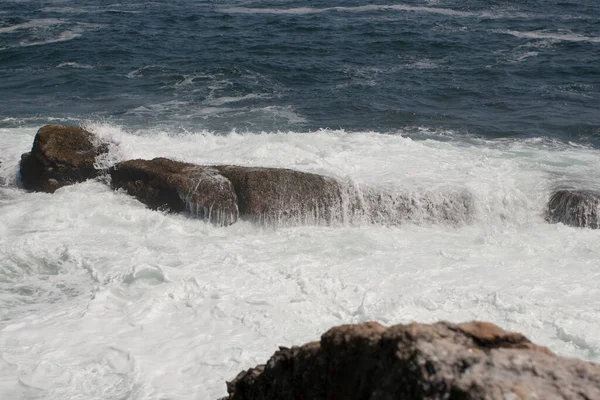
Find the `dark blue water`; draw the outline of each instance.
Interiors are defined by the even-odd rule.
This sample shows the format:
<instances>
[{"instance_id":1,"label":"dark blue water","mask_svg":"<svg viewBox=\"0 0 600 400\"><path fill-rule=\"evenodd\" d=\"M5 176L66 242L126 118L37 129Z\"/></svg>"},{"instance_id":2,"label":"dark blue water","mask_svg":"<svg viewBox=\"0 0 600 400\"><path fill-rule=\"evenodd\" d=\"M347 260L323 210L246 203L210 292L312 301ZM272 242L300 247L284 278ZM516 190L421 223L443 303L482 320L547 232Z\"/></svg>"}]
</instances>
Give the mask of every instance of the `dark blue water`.
<instances>
[{"instance_id":1,"label":"dark blue water","mask_svg":"<svg viewBox=\"0 0 600 400\"><path fill-rule=\"evenodd\" d=\"M490 137L547 137L600 145L600 2L593 0L468 1L463 0L349 1L205 1L185 0L116 2L112 0L47 1L3 0L0 4L0 127L35 125L52 120L101 120L136 127L160 127L216 131L301 131L340 127L348 131L418 132L423 130Z\"/></svg>"}]
</instances>

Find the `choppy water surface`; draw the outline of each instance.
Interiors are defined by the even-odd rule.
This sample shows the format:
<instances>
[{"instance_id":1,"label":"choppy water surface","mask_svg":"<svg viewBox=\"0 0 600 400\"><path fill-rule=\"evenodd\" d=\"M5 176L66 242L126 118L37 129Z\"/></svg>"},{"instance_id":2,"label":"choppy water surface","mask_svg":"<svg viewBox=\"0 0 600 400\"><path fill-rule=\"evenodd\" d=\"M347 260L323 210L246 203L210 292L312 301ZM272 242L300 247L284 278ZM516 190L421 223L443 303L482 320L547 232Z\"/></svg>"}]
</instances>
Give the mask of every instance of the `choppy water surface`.
<instances>
[{"instance_id":1,"label":"choppy water surface","mask_svg":"<svg viewBox=\"0 0 600 400\"><path fill-rule=\"evenodd\" d=\"M130 125L160 125L225 132L238 131L311 130L322 128L387 131L413 126L439 127L482 136L549 136L571 140L597 141L600 118L597 109L600 102L598 52L600 44L600 5L595 1L459 1L453 0L380 2L342 1L215 2L182 0L155 2L136 0L126 2L4 0L0 6L0 105L3 126L21 126L22 118L73 117L107 119Z\"/></svg>"},{"instance_id":2,"label":"choppy water surface","mask_svg":"<svg viewBox=\"0 0 600 400\"><path fill-rule=\"evenodd\" d=\"M326 2L78 1L4 1L0 5L0 399L214 399L225 394L225 383L241 370L263 362L281 345L299 344L315 339L332 325L370 320L384 323L485 320L519 331L559 354L600 361L600 232L545 223L544 212L551 190L564 184L599 189L600 77L600 6L594 1L470 1ZM115 143L105 163L162 156L195 163L285 167L332 176L365 187L443 199L444 193L463 190L473 197L472 217L459 225L417 217L403 224L340 223L333 226L263 226L244 221L222 229L186 216L153 212L127 195L94 181L63 188L53 194L27 193L18 186L18 163L40 125L51 122L78 124Z\"/></svg>"}]
</instances>

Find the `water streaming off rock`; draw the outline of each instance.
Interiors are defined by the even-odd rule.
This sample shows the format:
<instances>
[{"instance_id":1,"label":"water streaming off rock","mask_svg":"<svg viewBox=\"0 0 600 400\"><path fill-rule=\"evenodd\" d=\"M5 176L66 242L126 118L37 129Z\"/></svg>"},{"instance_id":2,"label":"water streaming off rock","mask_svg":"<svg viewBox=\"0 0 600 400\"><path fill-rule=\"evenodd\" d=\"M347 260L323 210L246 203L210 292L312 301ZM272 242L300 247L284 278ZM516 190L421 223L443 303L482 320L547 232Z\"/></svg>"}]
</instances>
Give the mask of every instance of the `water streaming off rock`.
<instances>
[{"instance_id":1,"label":"water streaming off rock","mask_svg":"<svg viewBox=\"0 0 600 400\"><path fill-rule=\"evenodd\" d=\"M600 130L599 7L594 1L530 1L517 4L490 1L312 2L210 2L179 0L161 3L138 0L110 4L97 0L71 1L5 0L0 7L0 399L144 398L213 399L225 394L225 383L240 371L265 361L279 345L301 344L314 339L333 325L370 320L382 323L485 320L522 333L559 354L600 361L600 231L552 223L548 202L557 188L596 193L600 183L598 136ZM302 202L290 212L247 218L228 225L236 210L203 209L202 192L191 187L176 194L189 208L180 214L151 210L122 190L112 191L107 177L57 189L53 195L20 190L19 155L30 150L36 130L46 122L82 125L110 144L95 165L106 169L125 160L163 158L206 166L275 167L322 175L342 185L335 202ZM569 218L593 220L596 202Z\"/></svg>"}]
</instances>

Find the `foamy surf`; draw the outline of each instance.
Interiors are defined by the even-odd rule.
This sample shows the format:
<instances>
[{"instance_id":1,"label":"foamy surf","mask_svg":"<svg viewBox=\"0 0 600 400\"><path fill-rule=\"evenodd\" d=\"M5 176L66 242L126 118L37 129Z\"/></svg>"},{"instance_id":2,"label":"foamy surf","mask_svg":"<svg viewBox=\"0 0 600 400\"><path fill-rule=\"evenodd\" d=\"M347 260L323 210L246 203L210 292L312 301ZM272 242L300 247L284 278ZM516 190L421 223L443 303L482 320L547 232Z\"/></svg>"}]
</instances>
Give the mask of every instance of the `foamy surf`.
<instances>
[{"instance_id":1,"label":"foamy surf","mask_svg":"<svg viewBox=\"0 0 600 400\"><path fill-rule=\"evenodd\" d=\"M279 345L299 344L313 339L332 325L372 320L383 322L488 320L523 333L560 354L600 360L598 245L598 232L545 223L543 213L550 189L561 179L578 178L583 184L600 181L597 167L600 157L593 149L545 140L415 140L403 135L333 131L215 135L209 132L179 133L147 130L131 131L115 125L89 123L87 128L115 144L101 165L108 166L125 159L163 156L201 164L231 164L282 167L323 174L381 188L434 192L444 187L467 188L473 195L476 219L459 226L412 220L395 227L376 224L274 227L243 221L221 229L183 215L166 214L149 210L130 196L93 181L62 188L53 194L27 193L15 187L19 155L30 148L35 129L4 129L0 141L1 175L12 183L0 188L0 306L3 311L0 327L0 393L7 398L56 399L70 396L116 398L217 398L225 393L224 381L246 368L262 362Z\"/></svg>"}]
</instances>

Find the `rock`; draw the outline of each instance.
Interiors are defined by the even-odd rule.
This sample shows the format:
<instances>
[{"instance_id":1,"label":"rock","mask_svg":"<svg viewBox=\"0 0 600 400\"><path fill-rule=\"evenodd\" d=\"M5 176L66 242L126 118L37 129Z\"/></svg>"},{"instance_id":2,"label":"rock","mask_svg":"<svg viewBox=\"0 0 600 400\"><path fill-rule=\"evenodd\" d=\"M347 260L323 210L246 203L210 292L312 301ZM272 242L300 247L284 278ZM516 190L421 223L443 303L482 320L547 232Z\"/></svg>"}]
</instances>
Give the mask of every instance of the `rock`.
<instances>
[{"instance_id":1,"label":"rock","mask_svg":"<svg viewBox=\"0 0 600 400\"><path fill-rule=\"evenodd\" d=\"M546 217L547 221L554 223L560 222L570 226L591 228L597 230L600 226L600 193L591 190L561 189L555 191L551 196L548 205Z\"/></svg>"},{"instance_id":2,"label":"rock","mask_svg":"<svg viewBox=\"0 0 600 400\"><path fill-rule=\"evenodd\" d=\"M240 215L248 219L272 224L283 223L287 224L308 223L328 223L342 218L343 209L342 188L341 184L334 179L329 177L287 169L277 168L267 168L245 167L229 165L213 166L226 178L232 182L238 201Z\"/></svg>"},{"instance_id":3,"label":"rock","mask_svg":"<svg viewBox=\"0 0 600 400\"><path fill-rule=\"evenodd\" d=\"M31 152L22 154L20 168L21 180L23 187L30 190L47 192L51 193L63 186L93 178L99 175L101 171L95 168L94 164L97 156L108 152L107 146L103 144L98 144L96 138L90 133L81 128L62 125L46 125L39 129L35 137Z\"/></svg>"},{"instance_id":4,"label":"rock","mask_svg":"<svg viewBox=\"0 0 600 400\"><path fill-rule=\"evenodd\" d=\"M231 182L222 176L216 168L180 162L164 158L156 158L152 160L132 160L119 163L110 169L113 188L121 188L151 208L176 212L188 211L199 218L208 220L218 225L229 225L235 222L238 217L237 199Z\"/></svg>"},{"instance_id":5,"label":"rock","mask_svg":"<svg viewBox=\"0 0 600 400\"><path fill-rule=\"evenodd\" d=\"M304 400L413 399L600 399L600 365L556 356L546 348L535 345L519 333L507 332L492 324L483 322L456 324L441 322L430 325L422 324L397 325L387 328L374 322L346 325L331 329L321 337L320 342L311 342L300 347L280 348L266 364L242 372L227 386L230 400L300 399Z\"/></svg>"},{"instance_id":6,"label":"rock","mask_svg":"<svg viewBox=\"0 0 600 400\"><path fill-rule=\"evenodd\" d=\"M417 194L413 195L393 193L367 188L357 188L350 182L343 182L330 177L287 169L277 168L259 168L225 165L213 167L232 182L237 196L240 215L260 222L294 224L348 222L358 221L391 225L396 225L406 222L444 222L454 224L469 222L474 212L474 200L470 192L462 190L450 190L441 193Z\"/></svg>"},{"instance_id":7,"label":"rock","mask_svg":"<svg viewBox=\"0 0 600 400\"><path fill-rule=\"evenodd\" d=\"M162 209L176 212L187 211L221 225L228 225L236 221L237 217L272 225L329 224L340 222L367 222L393 225L405 222L449 222L455 224L467 222L473 211L473 200L471 195L462 191L445 193L436 197L423 195L411 196L400 194L394 195L368 189L361 190L350 183L345 183L326 176L280 168L265 168L228 165L204 166L179 162L163 158L151 160L134 160L119 163L110 171L114 188L122 188L153 209Z\"/></svg>"}]
</instances>

